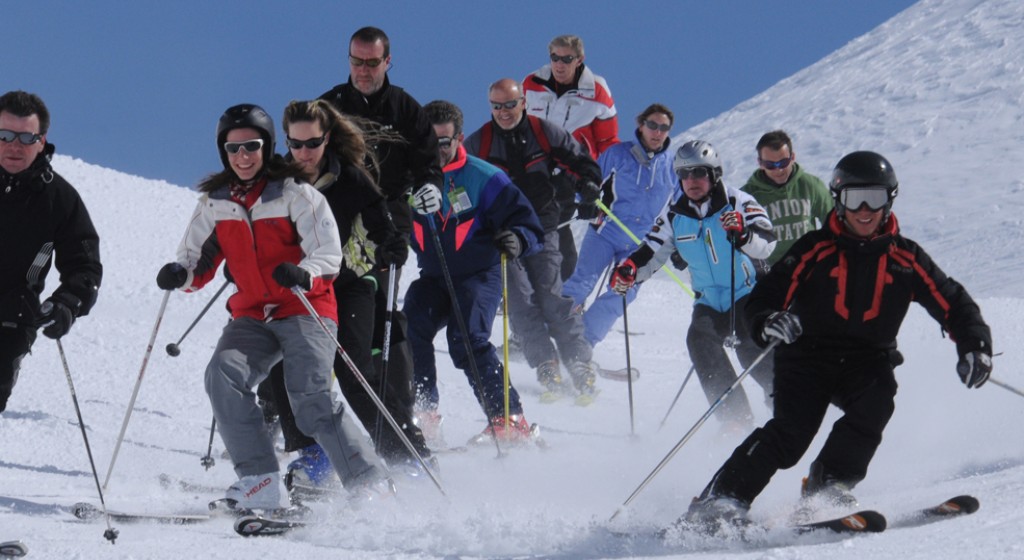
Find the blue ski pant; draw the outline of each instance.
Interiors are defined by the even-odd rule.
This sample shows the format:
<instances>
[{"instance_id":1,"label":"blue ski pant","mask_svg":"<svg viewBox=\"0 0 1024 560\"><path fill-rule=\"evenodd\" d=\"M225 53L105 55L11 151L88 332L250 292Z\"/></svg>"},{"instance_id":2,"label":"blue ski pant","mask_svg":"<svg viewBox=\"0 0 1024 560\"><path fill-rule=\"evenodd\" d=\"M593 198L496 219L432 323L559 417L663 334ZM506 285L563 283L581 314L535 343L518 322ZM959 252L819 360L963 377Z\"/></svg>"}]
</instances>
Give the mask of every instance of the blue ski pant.
<instances>
[{"instance_id":1,"label":"blue ski pant","mask_svg":"<svg viewBox=\"0 0 1024 560\"><path fill-rule=\"evenodd\" d=\"M615 266L637 249L637 245L630 240L616 243L599 234L592 227L585 233L575 271L563 287L563 295L572 298L575 306L583 305L596 286L603 291L583 313L584 337L592 347L604 339L616 321L623 315L622 296L599 285L609 266ZM634 301L638 293L639 286L635 285L626 293L627 305Z\"/></svg>"}]
</instances>

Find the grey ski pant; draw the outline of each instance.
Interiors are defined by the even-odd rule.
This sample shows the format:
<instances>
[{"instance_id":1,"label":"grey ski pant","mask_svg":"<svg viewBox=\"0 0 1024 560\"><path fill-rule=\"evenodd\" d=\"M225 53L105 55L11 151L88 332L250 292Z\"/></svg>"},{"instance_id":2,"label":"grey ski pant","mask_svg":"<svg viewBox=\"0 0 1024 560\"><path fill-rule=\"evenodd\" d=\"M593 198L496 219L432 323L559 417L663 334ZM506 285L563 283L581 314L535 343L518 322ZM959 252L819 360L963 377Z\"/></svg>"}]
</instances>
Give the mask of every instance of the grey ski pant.
<instances>
[{"instance_id":1,"label":"grey ski pant","mask_svg":"<svg viewBox=\"0 0 1024 560\"><path fill-rule=\"evenodd\" d=\"M225 327L206 372L205 383L220 433L239 477L280 471L270 436L254 394L255 387L268 376L272 366L283 358L285 385L298 427L305 433L311 435L324 449L345 485L363 480L372 480L384 475L380 461L352 418L346 414L342 404L334 405L330 394L333 357L336 351L332 333L329 337L312 316L295 316L266 322L245 318L233 320ZM325 318L325 322L333 332L337 325Z\"/></svg>"}]
</instances>

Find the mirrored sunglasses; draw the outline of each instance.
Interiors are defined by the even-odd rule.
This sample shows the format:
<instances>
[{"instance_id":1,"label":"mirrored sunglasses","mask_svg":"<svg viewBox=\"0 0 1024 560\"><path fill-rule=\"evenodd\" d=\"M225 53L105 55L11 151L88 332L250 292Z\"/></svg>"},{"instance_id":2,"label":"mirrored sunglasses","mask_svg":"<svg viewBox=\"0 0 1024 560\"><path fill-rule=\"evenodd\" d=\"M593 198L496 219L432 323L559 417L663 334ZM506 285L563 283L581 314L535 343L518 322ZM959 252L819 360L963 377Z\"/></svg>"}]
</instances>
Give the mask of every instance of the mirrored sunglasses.
<instances>
[{"instance_id":1,"label":"mirrored sunglasses","mask_svg":"<svg viewBox=\"0 0 1024 560\"><path fill-rule=\"evenodd\" d=\"M455 139L453 137L443 136L438 138L438 146L443 149L449 149L453 144Z\"/></svg>"},{"instance_id":2,"label":"mirrored sunglasses","mask_svg":"<svg viewBox=\"0 0 1024 560\"><path fill-rule=\"evenodd\" d=\"M654 121L650 120L644 120L643 123L645 127L653 131L658 130L662 132L667 132L671 130L671 124L660 124Z\"/></svg>"},{"instance_id":3,"label":"mirrored sunglasses","mask_svg":"<svg viewBox=\"0 0 1024 560\"><path fill-rule=\"evenodd\" d=\"M12 143L16 138L22 145L29 145L34 144L42 139L42 135L28 132L17 132L5 129L0 130L0 141L7 143Z\"/></svg>"},{"instance_id":4,"label":"mirrored sunglasses","mask_svg":"<svg viewBox=\"0 0 1024 560\"><path fill-rule=\"evenodd\" d=\"M375 68L379 66L384 62L385 58L375 58L365 59L356 57L352 55L349 55L349 60L351 65L355 67L361 67L365 65L371 68Z\"/></svg>"},{"instance_id":5,"label":"mirrored sunglasses","mask_svg":"<svg viewBox=\"0 0 1024 560\"><path fill-rule=\"evenodd\" d=\"M493 110L498 111L496 110L506 109L511 110L516 108L522 99L521 97L516 99L504 102L500 102L490 101Z\"/></svg>"},{"instance_id":6,"label":"mirrored sunglasses","mask_svg":"<svg viewBox=\"0 0 1024 560\"><path fill-rule=\"evenodd\" d=\"M566 55L560 56L554 53L550 53L550 58L551 62L561 62L565 64L570 64L577 59L577 55Z\"/></svg>"},{"instance_id":7,"label":"mirrored sunglasses","mask_svg":"<svg viewBox=\"0 0 1024 560\"><path fill-rule=\"evenodd\" d=\"M841 190L840 195L840 202L846 210L853 211L859 210L865 205L872 211L877 211L883 209L890 201L888 191L885 187L877 186L872 186L868 187L848 187Z\"/></svg>"},{"instance_id":8,"label":"mirrored sunglasses","mask_svg":"<svg viewBox=\"0 0 1024 560\"><path fill-rule=\"evenodd\" d=\"M682 168L676 171L678 176L681 180L693 178L698 179L707 178L709 175L709 170L705 167L695 167L693 168Z\"/></svg>"},{"instance_id":9,"label":"mirrored sunglasses","mask_svg":"<svg viewBox=\"0 0 1024 560\"><path fill-rule=\"evenodd\" d=\"M299 150L304 147L311 150L319 147L326 141L326 134L316 138L312 138L305 140L297 140L290 137L286 137L286 143L289 149Z\"/></svg>"},{"instance_id":10,"label":"mirrored sunglasses","mask_svg":"<svg viewBox=\"0 0 1024 560\"><path fill-rule=\"evenodd\" d=\"M784 169L789 166L793 159L794 158L790 157L776 161L766 160L759 158L759 162L762 167L766 169Z\"/></svg>"},{"instance_id":11,"label":"mirrored sunglasses","mask_svg":"<svg viewBox=\"0 0 1024 560\"><path fill-rule=\"evenodd\" d=\"M255 139L239 142L227 142L223 145L226 152L233 155L238 153L240 149L248 153L254 153L260 150L263 145L263 139Z\"/></svg>"}]
</instances>

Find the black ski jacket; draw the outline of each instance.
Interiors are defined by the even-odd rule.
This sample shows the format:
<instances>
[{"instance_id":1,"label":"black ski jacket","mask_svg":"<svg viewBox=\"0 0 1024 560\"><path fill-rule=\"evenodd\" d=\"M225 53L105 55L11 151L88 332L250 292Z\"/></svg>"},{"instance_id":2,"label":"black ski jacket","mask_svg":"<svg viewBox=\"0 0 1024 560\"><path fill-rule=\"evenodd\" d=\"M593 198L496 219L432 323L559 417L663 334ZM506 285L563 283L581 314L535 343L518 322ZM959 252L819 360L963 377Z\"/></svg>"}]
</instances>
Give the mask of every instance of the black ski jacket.
<instances>
[{"instance_id":1,"label":"black ski jacket","mask_svg":"<svg viewBox=\"0 0 1024 560\"><path fill-rule=\"evenodd\" d=\"M882 234L867 240L850 236L832 210L824 228L803 235L754 288L744 309L752 329L752 337L762 346L766 343L759 335L766 317L776 311L787 309L798 316L803 327L803 335L790 345L779 346L775 352L792 356L794 352L855 352L896 348L896 337L912 300L920 303L955 341L960 357L975 349L992 353L990 329L983 319L979 308L961 284L946 276L918 244L900 235L896 217L891 215Z\"/></svg>"},{"instance_id":2,"label":"black ski jacket","mask_svg":"<svg viewBox=\"0 0 1024 560\"><path fill-rule=\"evenodd\" d=\"M34 327L46 277L53 262L60 274L60 285L50 297L68 306L76 317L86 315L95 303L102 276L99 252L99 239L86 208L77 191L50 166L50 159L56 148L49 142L28 169L12 176L0 167L0 327Z\"/></svg>"}]
</instances>

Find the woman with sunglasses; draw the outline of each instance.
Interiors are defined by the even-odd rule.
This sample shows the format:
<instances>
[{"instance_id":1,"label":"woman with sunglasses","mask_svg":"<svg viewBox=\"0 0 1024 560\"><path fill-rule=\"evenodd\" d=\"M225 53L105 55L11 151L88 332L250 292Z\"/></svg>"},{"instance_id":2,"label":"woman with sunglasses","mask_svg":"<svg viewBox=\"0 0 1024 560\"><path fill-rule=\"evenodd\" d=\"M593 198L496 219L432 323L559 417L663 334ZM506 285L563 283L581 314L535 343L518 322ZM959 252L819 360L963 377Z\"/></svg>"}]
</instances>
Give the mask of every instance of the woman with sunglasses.
<instances>
[{"instance_id":1,"label":"woman with sunglasses","mask_svg":"<svg viewBox=\"0 0 1024 560\"><path fill-rule=\"evenodd\" d=\"M283 360L285 385L299 428L322 444L352 496L387 494L393 492L378 458L349 416L334 410L331 394L331 369L336 349L333 337L338 315L332 284L343 258L337 225L325 197L303 180L304 170L274 153L274 128L270 116L257 105L243 104L229 108L220 118L217 129L217 147L224 169L200 182L201 197L177 252L177 260L160 269L156 283L163 290L197 291L213 279L222 260L229 266L237 291L227 302L233 319L226 325L205 373L206 388L222 438L240 479L226 491L225 501L230 508L270 510L281 506L279 464L253 390L269 373L272 365ZM292 289L299 289L328 328L324 330Z\"/></svg>"},{"instance_id":2,"label":"woman with sunglasses","mask_svg":"<svg viewBox=\"0 0 1024 560\"><path fill-rule=\"evenodd\" d=\"M372 351L376 282L373 272L403 265L408 256L408 240L393 225L384 197L376 183L377 162L368 144L382 141L403 142L397 134L385 132L371 122L344 116L326 100L293 101L285 108L282 124L289 152L287 159L301 166L306 179L325 196L337 220L344 256L340 273L333 283L339 320L337 339L356 366L423 458L431 457L421 432L412 421L412 399L409 389L403 389L401 375L390 374L387 387L382 387L375 371ZM274 402L280 419L286 451L300 450L300 457L289 465L285 483L291 490L330 485L332 465L320 445L297 429L291 407L282 390L281 364L272 372ZM334 357L334 370L345 399L370 435L375 438L378 451L393 469L406 469L413 475L422 474L415 458L381 415L373 401L340 356Z\"/></svg>"},{"instance_id":3,"label":"woman with sunglasses","mask_svg":"<svg viewBox=\"0 0 1024 560\"><path fill-rule=\"evenodd\" d=\"M917 243L902 236L891 209L899 187L891 163L878 153L863 151L846 154L835 166L829 187L835 204L824 227L804 235L754 288L744 312L757 345L775 344L775 416L741 443L681 520L703 527L721 527L720 521L744 524L750 505L778 470L795 466L814 440L831 403L842 410L802 485L807 511L822 507L856 508L857 500L850 491L864 478L894 410L897 385L893 369L903 361L896 351L896 338L911 302L920 303L956 344L959 359L956 371L967 388L979 388L988 380L992 367L992 335L976 304L961 284L946 276Z\"/></svg>"},{"instance_id":4,"label":"woman with sunglasses","mask_svg":"<svg viewBox=\"0 0 1024 560\"><path fill-rule=\"evenodd\" d=\"M602 154L598 161L605 179L603 201L618 219L629 228L628 232L602 214L598 215L584 237L575 271L563 287L563 294L573 299L580 310L606 270L631 254L637 247L630 234L641 236L647 232L674 190L675 178L672 168L673 154L668 150L671 140L669 134L674 118L672 111L660 104L652 104L636 117L637 127L634 140L614 145ZM592 347L602 341L623 312L620 295L607 291L597 297L584 313L584 336ZM628 303L635 299L638 287L634 286L626 295Z\"/></svg>"},{"instance_id":5,"label":"woman with sunglasses","mask_svg":"<svg viewBox=\"0 0 1024 560\"><path fill-rule=\"evenodd\" d=\"M724 185L722 164L716 151L708 142L698 140L685 143L676 150L673 166L682 193L676 200L665 204L642 245L617 267L612 276L611 288L621 294L627 293L630 287L649 278L675 252L690 272L693 290L697 293L686 341L690 359L709 404L714 403L737 379L725 348L734 348L741 365L748 368L761 352L751 340L741 312L760 272L765 268L763 261L772 251L775 241L772 225L763 209L750 195ZM739 387L717 408L716 414L725 435L752 428L753 416L743 388ZM767 399L771 395L772 373L770 365L763 359L750 374L762 386Z\"/></svg>"}]
</instances>

